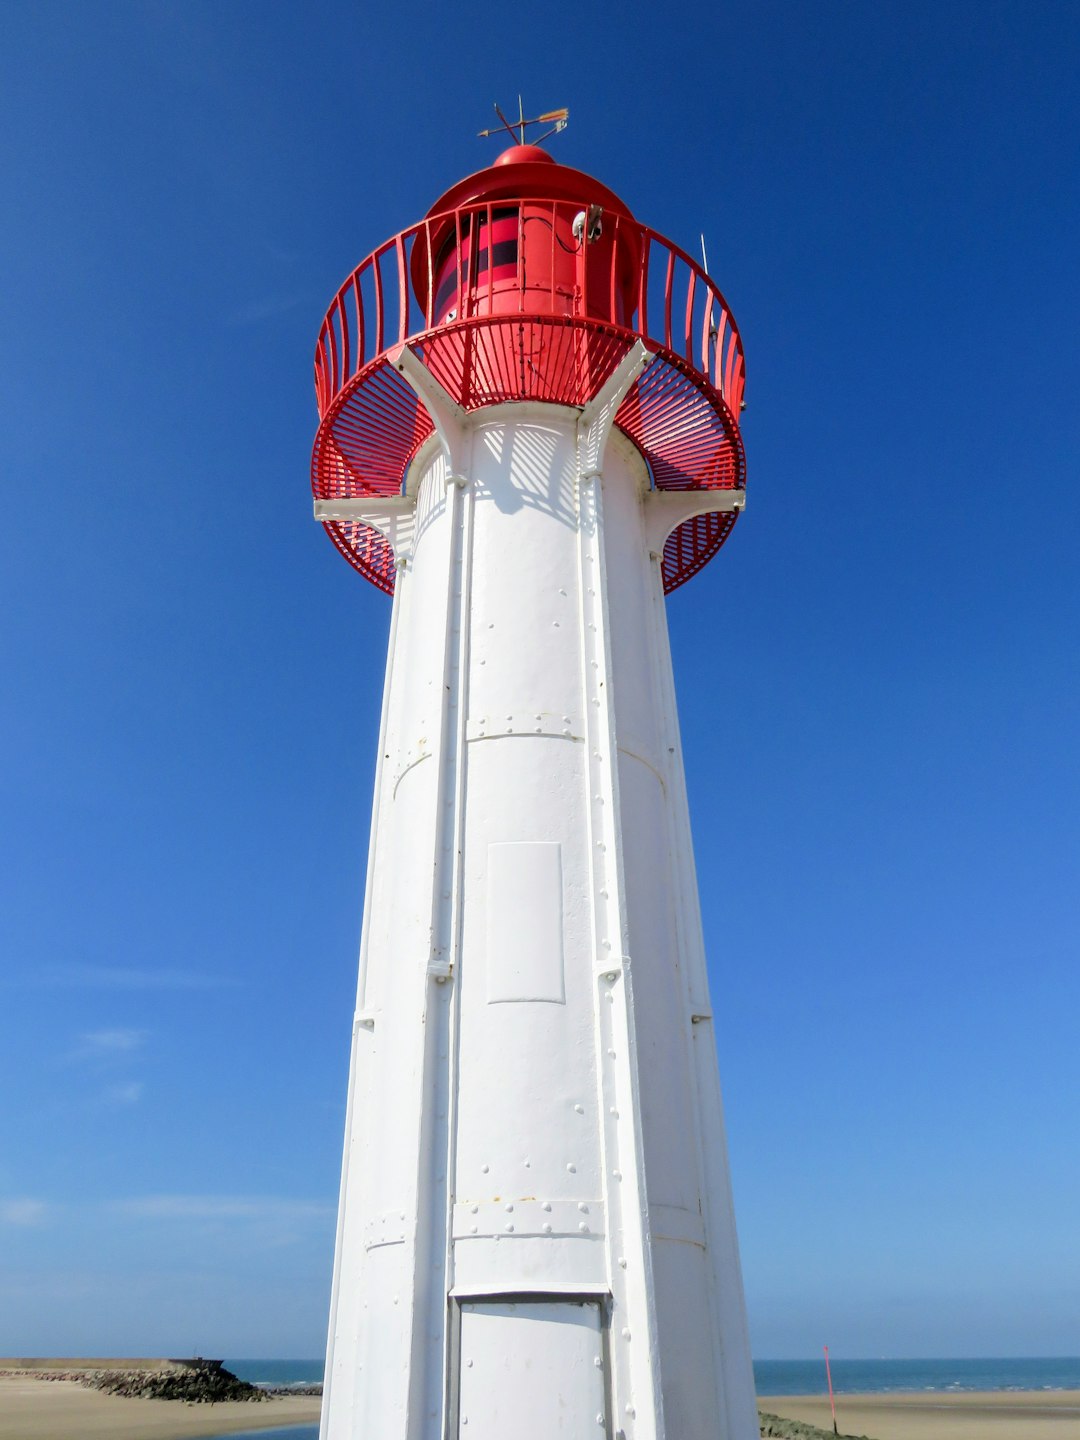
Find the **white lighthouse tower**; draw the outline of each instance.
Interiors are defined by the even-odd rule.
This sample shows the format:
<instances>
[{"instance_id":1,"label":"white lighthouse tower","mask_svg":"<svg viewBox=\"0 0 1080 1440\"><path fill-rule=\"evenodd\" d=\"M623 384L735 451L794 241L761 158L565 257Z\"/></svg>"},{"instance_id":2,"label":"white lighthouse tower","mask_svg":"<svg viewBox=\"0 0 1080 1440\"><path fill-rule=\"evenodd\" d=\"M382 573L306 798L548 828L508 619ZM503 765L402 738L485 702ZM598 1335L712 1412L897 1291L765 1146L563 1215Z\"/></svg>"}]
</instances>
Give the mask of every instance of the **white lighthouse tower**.
<instances>
[{"instance_id":1,"label":"white lighthouse tower","mask_svg":"<svg viewBox=\"0 0 1080 1440\"><path fill-rule=\"evenodd\" d=\"M646 227L604 185L521 142L440 198L423 221L386 242L343 283L324 322L315 356L320 425L312 459L316 515L347 559L393 599L370 842L321 1440L752 1440L758 1429L666 622L664 594L688 579L722 546L743 504L744 462L738 424L744 376L740 337L722 295L690 256Z\"/></svg>"}]
</instances>

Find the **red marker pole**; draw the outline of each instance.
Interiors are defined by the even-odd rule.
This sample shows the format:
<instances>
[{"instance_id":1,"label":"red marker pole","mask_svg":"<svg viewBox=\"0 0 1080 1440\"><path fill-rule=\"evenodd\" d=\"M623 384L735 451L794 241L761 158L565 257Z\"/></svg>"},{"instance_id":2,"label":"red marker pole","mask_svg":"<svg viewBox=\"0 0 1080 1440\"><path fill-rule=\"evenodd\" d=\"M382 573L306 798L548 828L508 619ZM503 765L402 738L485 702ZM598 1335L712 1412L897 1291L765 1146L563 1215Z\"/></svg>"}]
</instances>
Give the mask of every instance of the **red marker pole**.
<instances>
[{"instance_id":1,"label":"red marker pole","mask_svg":"<svg viewBox=\"0 0 1080 1440\"><path fill-rule=\"evenodd\" d=\"M838 1435L835 1401L831 1376L831 1372L828 1346L825 1344L824 1349L826 1372L832 1417L834 1435Z\"/></svg>"}]
</instances>

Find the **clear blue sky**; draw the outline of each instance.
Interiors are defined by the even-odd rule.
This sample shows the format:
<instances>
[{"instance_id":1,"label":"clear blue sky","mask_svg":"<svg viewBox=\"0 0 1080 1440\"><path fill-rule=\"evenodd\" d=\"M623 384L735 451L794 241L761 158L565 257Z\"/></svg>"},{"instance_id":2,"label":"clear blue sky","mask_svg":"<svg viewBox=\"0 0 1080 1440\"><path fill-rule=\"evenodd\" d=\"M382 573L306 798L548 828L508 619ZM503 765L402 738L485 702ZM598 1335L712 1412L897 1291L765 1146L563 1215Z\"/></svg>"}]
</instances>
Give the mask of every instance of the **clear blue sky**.
<instances>
[{"instance_id":1,"label":"clear blue sky","mask_svg":"<svg viewBox=\"0 0 1080 1440\"><path fill-rule=\"evenodd\" d=\"M0 531L3 866L0 870L0 1352L319 1354L323 1344L367 829L388 603L345 565L310 519L311 351L326 302L353 264L499 147L473 138L497 100L573 110L556 154L607 182L649 223L692 249L701 230L747 342L749 510L723 554L670 604L749 1305L757 1356L840 1355L1074 1354L1080 1351L1077 631L1080 8L1063 3L869 3L413 5L0 1L2 524Z\"/></svg>"}]
</instances>

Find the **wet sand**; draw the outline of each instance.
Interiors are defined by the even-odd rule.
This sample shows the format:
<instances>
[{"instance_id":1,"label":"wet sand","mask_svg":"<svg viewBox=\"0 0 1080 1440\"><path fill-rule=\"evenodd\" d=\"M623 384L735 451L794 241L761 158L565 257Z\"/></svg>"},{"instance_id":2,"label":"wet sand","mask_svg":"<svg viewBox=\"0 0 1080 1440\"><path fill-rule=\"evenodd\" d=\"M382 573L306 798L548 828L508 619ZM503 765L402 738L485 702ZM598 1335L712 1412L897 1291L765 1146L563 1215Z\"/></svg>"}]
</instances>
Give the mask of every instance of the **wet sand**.
<instances>
[{"instance_id":1,"label":"wet sand","mask_svg":"<svg viewBox=\"0 0 1080 1440\"><path fill-rule=\"evenodd\" d=\"M1080 1392L1026 1392L952 1393L936 1392L842 1395L836 1397L838 1428L841 1436L866 1436L876 1440L1080 1440ZM832 1425L828 1396L760 1397L759 1407L767 1413L807 1422L831 1433Z\"/></svg>"},{"instance_id":2,"label":"wet sand","mask_svg":"<svg viewBox=\"0 0 1080 1440\"><path fill-rule=\"evenodd\" d=\"M118 1397L89 1389L74 1381L49 1381L28 1377L0 1377L0 1440L173 1440L317 1422L321 1403L319 1397L276 1397L261 1403L234 1401L215 1404L191 1404L179 1401Z\"/></svg>"}]
</instances>

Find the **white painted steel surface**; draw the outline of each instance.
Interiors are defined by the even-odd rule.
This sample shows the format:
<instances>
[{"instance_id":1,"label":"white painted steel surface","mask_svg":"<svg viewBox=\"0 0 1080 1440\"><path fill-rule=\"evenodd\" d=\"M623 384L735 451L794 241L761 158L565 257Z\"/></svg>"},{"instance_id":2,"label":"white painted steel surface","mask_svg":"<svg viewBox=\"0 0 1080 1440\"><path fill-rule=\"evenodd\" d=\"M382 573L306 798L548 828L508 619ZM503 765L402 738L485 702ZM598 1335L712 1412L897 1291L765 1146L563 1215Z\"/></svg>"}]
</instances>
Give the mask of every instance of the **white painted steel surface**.
<instances>
[{"instance_id":1,"label":"white painted steel surface","mask_svg":"<svg viewBox=\"0 0 1080 1440\"><path fill-rule=\"evenodd\" d=\"M411 466L405 503L372 507L369 519L391 537L398 565L373 814L322 1427L322 1440L466 1440L495 1434L499 1416L512 1415L514 1440L551 1440L547 1403L518 1403L543 1374L561 1374L575 1396L576 1339L550 1322L560 1296L604 1320L604 1364L589 1373L589 1402L564 1433L636 1440L752 1440L758 1431L660 571L663 537L682 517L677 495L650 496L646 464L610 422L620 397L648 358L640 347L586 413L552 405L504 404L462 416L409 351L397 362L432 412L438 430ZM473 1335L506 1353L488 1383L460 1368ZM685 513L700 513L701 492L690 493Z\"/></svg>"}]
</instances>

